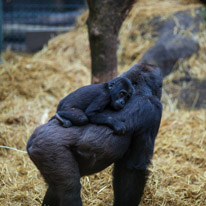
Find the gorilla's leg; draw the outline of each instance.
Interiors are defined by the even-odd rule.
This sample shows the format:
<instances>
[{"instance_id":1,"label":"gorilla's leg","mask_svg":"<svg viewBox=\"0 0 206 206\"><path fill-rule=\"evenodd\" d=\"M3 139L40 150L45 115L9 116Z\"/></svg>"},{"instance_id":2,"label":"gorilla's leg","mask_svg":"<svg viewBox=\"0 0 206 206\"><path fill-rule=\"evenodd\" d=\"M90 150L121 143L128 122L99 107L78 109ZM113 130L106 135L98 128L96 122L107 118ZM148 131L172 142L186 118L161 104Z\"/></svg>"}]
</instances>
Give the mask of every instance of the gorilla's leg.
<instances>
[{"instance_id":1,"label":"gorilla's leg","mask_svg":"<svg viewBox=\"0 0 206 206\"><path fill-rule=\"evenodd\" d=\"M60 112L58 113L56 113L55 116L56 119L60 121L58 122L61 122L63 127L64 127L68 128L72 126L72 122L68 119L63 118Z\"/></svg>"},{"instance_id":2,"label":"gorilla's leg","mask_svg":"<svg viewBox=\"0 0 206 206\"><path fill-rule=\"evenodd\" d=\"M85 114L81 109L80 109L75 108L71 109L67 111L57 111L56 115L55 115L57 119L61 122L67 127L73 126L71 125L73 124L79 126L81 126L87 124L88 124L89 121L87 116ZM68 120L68 124L67 122ZM67 126L68 125L70 126Z\"/></svg>"},{"instance_id":3,"label":"gorilla's leg","mask_svg":"<svg viewBox=\"0 0 206 206\"><path fill-rule=\"evenodd\" d=\"M49 187L44 198L43 205L46 206L66 206L70 205L75 206L81 206L82 204L80 193L81 187L80 180L80 176L78 164L69 148L67 148L61 145L56 144L54 149L52 144L44 145L41 143L42 148L33 146L28 149L28 152L30 157L40 171L45 180L49 186ZM43 143L46 144L48 143Z\"/></svg>"},{"instance_id":4,"label":"gorilla's leg","mask_svg":"<svg viewBox=\"0 0 206 206\"><path fill-rule=\"evenodd\" d=\"M120 161L116 163L115 162L113 174L114 178L113 180L114 196L114 206L136 206L140 203L142 195L143 195L145 185L147 180L148 172L147 170L128 169L124 161Z\"/></svg>"},{"instance_id":5,"label":"gorilla's leg","mask_svg":"<svg viewBox=\"0 0 206 206\"><path fill-rule=\"evenodd\" d=\"M42 206L59 206L60 199L59 198L53 190L49 187L48 188L43 200Z\"/></svg>"}]
</instances>

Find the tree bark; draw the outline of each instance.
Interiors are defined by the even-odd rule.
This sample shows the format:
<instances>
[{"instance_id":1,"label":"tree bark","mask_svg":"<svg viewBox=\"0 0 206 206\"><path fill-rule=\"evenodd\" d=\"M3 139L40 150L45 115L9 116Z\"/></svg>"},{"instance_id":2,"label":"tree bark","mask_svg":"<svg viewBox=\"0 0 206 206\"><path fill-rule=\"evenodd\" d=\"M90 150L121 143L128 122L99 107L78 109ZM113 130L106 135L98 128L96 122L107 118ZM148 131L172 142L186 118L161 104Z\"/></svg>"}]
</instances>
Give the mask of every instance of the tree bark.
<instances>
[{"instance_id":1,"label":"tree bark","mask_svg":"<svg viewBox=\"0 0 206 206\"><path fill-rule=\"evenodd\" d=\"M118 35L121 26L124 20L131 9L132 5L136 0L87 0L89 8L89 16L87 20L88 29L90 45L91 56L92 64L92 83L96 83L105 82L117 76L117 57Z\"/></svg>"}]
</instances>

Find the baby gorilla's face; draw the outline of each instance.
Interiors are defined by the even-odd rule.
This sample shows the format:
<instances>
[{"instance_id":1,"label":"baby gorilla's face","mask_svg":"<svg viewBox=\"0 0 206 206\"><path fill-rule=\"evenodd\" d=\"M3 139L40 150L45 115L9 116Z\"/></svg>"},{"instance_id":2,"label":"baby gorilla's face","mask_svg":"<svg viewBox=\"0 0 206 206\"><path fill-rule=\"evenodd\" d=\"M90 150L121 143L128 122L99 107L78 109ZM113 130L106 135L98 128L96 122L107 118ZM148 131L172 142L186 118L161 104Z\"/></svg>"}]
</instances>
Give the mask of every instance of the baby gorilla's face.
<instances>
[{"instance_id":1,"label":"baby gorilla's face","mask_svg":"<svg viewBox=\"0 0 206 206\"><path fill-rule=\"evenodd\" d=\"M121 110L125 105L131 96L126 90L123 89L121 90L114 96L113 97L111 103L111 107L115 110Z\"/></svg>"},{"instance_id":2,"label":"baby gorilla's face","mask_svg":"<svg viewBox=\"0 0 206 206\"><path fill-rule=\"evenodd\" d=\"M109 82L109 90L110 94L111 102L110 106L115 110L119 110L123 108L129 99L132 95L134 89L132 84L130 80L126 78L121 77L117 77Z\"/></svg>"}]
</instances>

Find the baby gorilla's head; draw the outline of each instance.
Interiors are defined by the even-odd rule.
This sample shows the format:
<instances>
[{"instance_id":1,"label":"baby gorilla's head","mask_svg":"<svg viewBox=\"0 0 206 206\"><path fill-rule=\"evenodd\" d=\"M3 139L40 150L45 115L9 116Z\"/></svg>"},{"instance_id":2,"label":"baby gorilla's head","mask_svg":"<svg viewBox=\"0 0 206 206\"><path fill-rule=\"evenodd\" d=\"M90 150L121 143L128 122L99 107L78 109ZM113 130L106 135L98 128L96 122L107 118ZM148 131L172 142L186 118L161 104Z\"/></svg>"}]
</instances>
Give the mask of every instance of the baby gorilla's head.
<instances>
[{"instance_id":1,"label":"baby gorilla's head","mask_svg":"<svg viewBox=\"0 0 206 206\"><path fill-rule=\"evenodd\" d=\"M115 110L119 110L123 108L132 95L134 89L131 82L128 78L122 77L118 77L108 82L108 87L110 92L111 102L110 106Z\"/></svg>"}]
</instances>

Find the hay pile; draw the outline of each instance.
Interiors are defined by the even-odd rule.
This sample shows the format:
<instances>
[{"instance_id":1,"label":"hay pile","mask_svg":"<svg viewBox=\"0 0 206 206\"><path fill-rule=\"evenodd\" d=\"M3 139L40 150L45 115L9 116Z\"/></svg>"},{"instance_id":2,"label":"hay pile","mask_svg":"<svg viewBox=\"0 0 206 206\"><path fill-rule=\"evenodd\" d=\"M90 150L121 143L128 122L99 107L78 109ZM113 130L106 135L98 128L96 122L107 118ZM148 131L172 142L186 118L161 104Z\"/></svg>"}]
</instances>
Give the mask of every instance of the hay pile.
<instances>
[{"instance_id":1,"label":"hay pile","mask_svg":"<svg viewBox=\"0 0 206 206\"><path fill-rule=\"evenodd\" d=\"M4 145L18 149L19 151L4 148L0 148L0 171L1 175L0 184L0 205L5 206L9 205L35 206L40 205L46 187L38 171L29 159L27 154L23 153L28 138L36 126L43 123L49 119L55 111L59 100L68 93L79 87L90 83L90 64L87 31L84 25L87 13L78 22L78 26L74 31L59 36L51 40L47 46L35 55L19 55L8 51L2 55L3 62L0 66L0 145ZM206 110L199 110L189 111L176 109L177 103L169 89L163 92L164 110L162 122L156 143L155 154L150 169L151 173L141 205L156 206L162 205L181 206L185 205L200 206L206 205ZM121 44L118 52L119 60L119 72L124 71L139 60L141 56L155 41L150 34L150 28L146 27L147 35L142 38L139 28L142 23L145 27L147 22L155 16L161 14L163 18L174 12L191 8L196 8L200 6L197 1L183 0L166 1L160 0L143 1L139 0L135 5L131 13L125 21L120 34L120 40ZM113 198L111 181L112 166L99 173L82 179L82 197L85 206L99 206L112 205ZM180 71L172 74L165 79L165 88L173 87L171 80L184 74L185 65L191 65L191 75L200 79L206 77L206 28L202 30L196 37L200 43L200 50L198 54L194 55L186 62L179 62ZM137 37L130 39L131 35Z\"/></svg>"}]
</instances>

